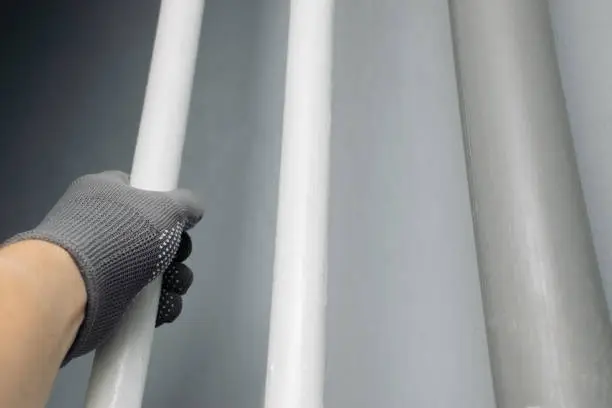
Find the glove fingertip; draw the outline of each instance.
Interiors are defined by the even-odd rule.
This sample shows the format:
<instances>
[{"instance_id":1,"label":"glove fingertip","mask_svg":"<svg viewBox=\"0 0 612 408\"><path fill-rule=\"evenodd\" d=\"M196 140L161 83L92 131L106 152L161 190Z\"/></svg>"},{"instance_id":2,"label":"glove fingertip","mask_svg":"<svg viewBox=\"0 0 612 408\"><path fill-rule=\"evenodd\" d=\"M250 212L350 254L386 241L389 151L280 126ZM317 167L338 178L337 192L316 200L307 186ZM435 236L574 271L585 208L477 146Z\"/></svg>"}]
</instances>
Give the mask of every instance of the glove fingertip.
<instances>
[{"instance_id":1,"label":"glove fingertip","mask_svg":"<svg viewBox=\"0 0 612 408\"><path fill-rule=\"evenodd\" d=\"M156 323L156 328L164 324L174 322L180 314L182 310L182 298L178 295L162 289L162 292L159 303L157 316Z\"/></svg>"},{"instance_id":2,"label":"glove fingertip","mask_svg":"<svg viewBox=\"0 0 612 408\"><path fill-rule=\"evenodd\" d=\"M190 190L186 189L178 189L171 192L167 193L169 197L179 204L184 210L184 214L186 222L185 229L187 230L192 228L203 218L204 210L201 204L201 200Z\"/></svg>"},{"instance_id":3,"label":"glove fingertip","mask_svg":"<svg viewBox=\"0 0 612 408\"><path fill-rule=\"evenodd\" d=\"M163 279L162 288L168 292L180 295L186 294L193 282L194 276L192 270L182 263L174 263L165 273Z\"/></svg>"},{"instance_id":4,"label":"glove fingertip","mask_svg":"<svg viewBox=\"0 0 612 408\"><path fill-rule=\"evenodd\" d=\"M183 231L180 244L177 252L174 259L175 262L182 262L186 260L190 255L192 251L192 242L191 238L189 234Z\"/></svg>"}]
</instances>

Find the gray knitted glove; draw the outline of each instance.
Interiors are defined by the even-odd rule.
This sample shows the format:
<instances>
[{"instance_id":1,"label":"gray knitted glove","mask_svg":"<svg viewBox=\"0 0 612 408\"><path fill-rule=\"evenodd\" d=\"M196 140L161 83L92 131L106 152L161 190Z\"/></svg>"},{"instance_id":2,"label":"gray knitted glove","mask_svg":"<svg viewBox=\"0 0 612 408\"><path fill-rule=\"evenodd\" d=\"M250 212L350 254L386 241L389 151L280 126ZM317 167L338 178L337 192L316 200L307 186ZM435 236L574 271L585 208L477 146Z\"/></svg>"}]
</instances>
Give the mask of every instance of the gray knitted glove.
<instances>
[{"instance_id":1,"label":"gray knitted glove","mask_svg":"<svg viewBox=\"0 0 612 408\"><path fill-rule=\"evenodd\" d=\"M130 187L127 174L119 172L105 172L100 174L88 175L76 180L39 226L32 230L15 236L8 243L31 239L44 240L61 246L71 254L80 269L87 290L87 302L85 319L67 356L65 362L94 350L106 340L116 327L130 303L146 285L165 272L157 320L158 325L175 319L181 311L181 296L189 287L193 278L192 272L182 262L190 253L191 243L185 231L193 227L201 219L203 211L191 193L185 189L166 193L143 191Z\"/></svg>"}]
</instances>

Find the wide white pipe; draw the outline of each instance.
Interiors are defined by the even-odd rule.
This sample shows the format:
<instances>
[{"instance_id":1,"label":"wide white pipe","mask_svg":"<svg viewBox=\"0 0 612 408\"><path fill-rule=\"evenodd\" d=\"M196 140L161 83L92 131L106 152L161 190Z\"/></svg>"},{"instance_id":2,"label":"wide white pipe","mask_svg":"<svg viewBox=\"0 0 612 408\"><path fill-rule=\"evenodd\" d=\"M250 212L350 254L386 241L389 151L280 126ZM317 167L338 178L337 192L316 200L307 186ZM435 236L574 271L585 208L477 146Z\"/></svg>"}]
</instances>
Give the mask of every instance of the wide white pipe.
<instances>
[{"instance_id":1,"label":"wide white pipe","mask_svg":"<svg viewBox=\"0 0 612 408\"><path fill-rule=\"evenodd\" d=\"M197 56L201 22L205 4L205 0L162 0L153 54L131 176L131 184L137 188L155 191L169 191L176 188L179 174L193 79ZM86 400L86 408L136 408L141 406L149 360L160 291L160 279L143 290L125 316L119 328L110 341L97 350Z\"/></svg>"},{"instance_id":2,"label":"wide white pipe","mask_svg":"<svg viewBox=\"0 0 612 408\"><path fill-rule=\"evenodd\" d=\"M547 1L541 0L450 0L450 6L465 138L466 155L477 252L494 388L498 408L563 408L578 407L601 408L612 407L612 332L578 172L556 57Z\"/></svg>"},{"instance_id":3,"label":"wide white pipe","mask_svg":"<svg viewBox=\"0 0 612 408\"><path fill-rule=\"evenodd\" d=\"M321 408L323 401L324 349L324 335L326 292L327 211L331 94L331 61L333 0L291 0L291 6L286 77L284 120L280 173L277 229L265 404L265 408Z\"/></svg>"}]
</instances>

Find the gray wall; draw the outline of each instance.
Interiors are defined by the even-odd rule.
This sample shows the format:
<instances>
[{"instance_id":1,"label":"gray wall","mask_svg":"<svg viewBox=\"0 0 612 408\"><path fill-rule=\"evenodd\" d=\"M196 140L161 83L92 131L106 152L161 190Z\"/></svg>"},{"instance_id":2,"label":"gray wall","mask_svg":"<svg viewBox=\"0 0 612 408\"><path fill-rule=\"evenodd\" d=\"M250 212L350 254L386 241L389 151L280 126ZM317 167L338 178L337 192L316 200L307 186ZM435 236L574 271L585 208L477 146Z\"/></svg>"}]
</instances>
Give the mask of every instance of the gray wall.
<instances>
[{"instance_id":1,"label":"gray wall","mask_svg":"<svg viewBox=\"0 0 612 408\"><path fill-rule=\"evenodd\" d=\"M339 0L336 17L335 86L331 165L331 200L328 314L327 407L441 408L493 408L493 400L471 221L447 5L446 1Z\"/></svg>"},{"instance_id":2,"label":"gray wall","mask_svg":"<svg viewBox=\"0 0 612 408\"><path fill-rule=\"evenodd\" d=\"M335 52L330 226L326 406L335 408L406 407L494 408L475 259L446 0L337 0ZM194 235L196 250L190 262L198 274L179 322L157 330L144 407L180 407L249 408L259 406L263 393L271 283L288 10L288 0L208 0L204 23L181 183L205 197L207 214ZM1 239L37 223L73 177L114 167L129 170L138 125L159 0L113 0L84 3L76 0L32 1L15 3L0 16L0 42L3 52L0 67L0 156L2 207ZM605 42L612 34L612 2L555 0L551 5L561 69L596 246L606 285L612 285L612 224L611 209L612 103L612 56ZM62 371L49 407L82 407L91 358L83 358Z\"/></svg>"}]
</instances>

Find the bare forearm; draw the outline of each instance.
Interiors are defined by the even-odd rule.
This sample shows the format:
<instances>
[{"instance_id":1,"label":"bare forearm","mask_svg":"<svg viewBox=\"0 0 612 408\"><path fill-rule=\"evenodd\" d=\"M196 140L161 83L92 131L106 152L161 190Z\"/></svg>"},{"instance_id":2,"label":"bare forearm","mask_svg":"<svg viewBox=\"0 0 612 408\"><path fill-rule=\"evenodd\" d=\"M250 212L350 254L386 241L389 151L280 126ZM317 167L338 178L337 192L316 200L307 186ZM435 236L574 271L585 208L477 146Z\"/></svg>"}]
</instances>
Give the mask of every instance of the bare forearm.
<instances>
[{"instance_id":1,"label":"bare forearm","mask_svg":"<svg viewBox=\"0 0 612 408\"><path fill-rule=\"evenodd\" d=\"M86 300L85 288L77 268L69 254L55 245L40 241L25 241L0 249L0 334L0 406L7 408L40 408L44 406L61 363L72 343L83 318Z\"/></svg>"}]
</instances>

